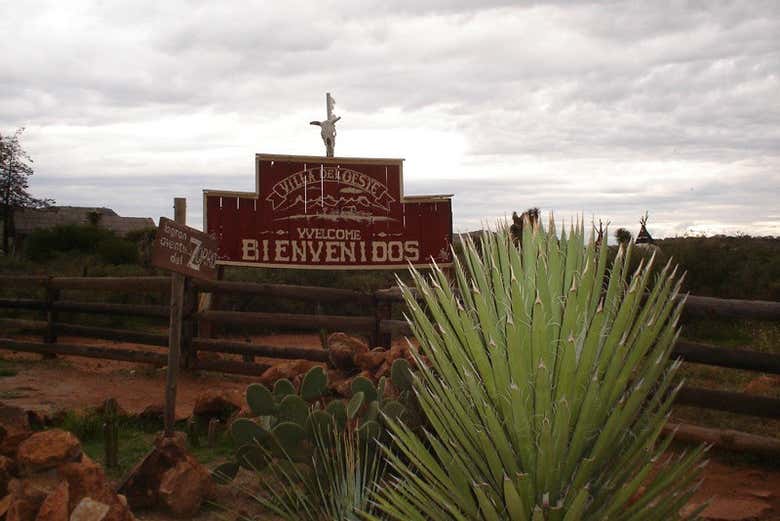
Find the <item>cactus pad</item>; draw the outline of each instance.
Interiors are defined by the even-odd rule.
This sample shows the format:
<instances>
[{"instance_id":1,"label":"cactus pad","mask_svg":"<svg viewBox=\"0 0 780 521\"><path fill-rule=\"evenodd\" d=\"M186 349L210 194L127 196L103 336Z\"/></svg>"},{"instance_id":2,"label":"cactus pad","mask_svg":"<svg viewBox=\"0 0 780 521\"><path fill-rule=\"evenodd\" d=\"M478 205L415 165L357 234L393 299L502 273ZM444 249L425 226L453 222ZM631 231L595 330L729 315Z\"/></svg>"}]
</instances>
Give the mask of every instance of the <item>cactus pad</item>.
<instances>
[{"instance_id":1,"label":"cactus pad","mask_svg":"<svg viewBox=\"0 0 780 521\"><path fill-rule=\"evenodd\" d=\"M399 402L395 400L390 400L383 404L381 408L383 419L386 419L394 421L398 421L401 417L405 410L405 407Z\"/></svg>"},{"instance_id":2,"label":"cactus pad","mask_svg":"<svg viewBox=\"0 0 780 521\"><path fill-rule=\"evenodd\" d=\"M235 443L239 446L259 443L263 443L270 435L268 431L250 419L240 418L231 423L231 434Z\"/></svg>"},{"instance_id":3,"label":"cactus pad","mask_svg":"<svg viewBox=\"0 0 780 521\"><path fill-rule=\"evenodd\" d=\"M252 384L247 387L246 394L246 398L250 409L255 416L263 416L276 414L277 404L272 393L263 384Z\"/></svg>"},{"instance_id":4,"label":"cactus pad","mask_svg":"<svg viewBox=\"0 0 780 521\"><path fill-rule=\"evenodd\" d=\"M377 438L381 433L381 427L377 422L373 421L366 421L360 425L360 426L357 430L358 435L371 439Z\"/></svg>"},{"instance_id":5,"label":"cactus pad","mask_svg":"<svg viewBox=\"0 0 780 521\"><path fill-rule=\"evenodd\" d=\"M296 423L290 422L283 422L276 425L272 432L279 448L284 450L277 455L284 457L285 453L292 459L298 459L302 450L303 441L306 439L306 432L303 427Z\"/></svg>"},{"instance_id":6,"label":"cactus pad","mask_svg":"<svg viewBox=\"0 0 780 521\"><path fill-rule=\"evenodd\" d=\"M287 421L293 422L302 427L305 426L307 418L309 415L309 406L302 398L294 394L291 394L284 397L281 401L278 411L278 418L280 423Z\"/></svg>"},{"instance_id":7,"label":"cactus pad","mask_svg":"<svg viewBox=\"0 0 780 521\"><path fill-rule=\"evenodd\" d=\"M412 376L409 364L405 359L399 358L394 361L391 367L391 380L395 388L400 392L410 391L412 387Z\"/></svg>"},{"instance_id":8,"label":"cactus pad","mask_svg":"<svg viewBox=\"0 0 780 521\"><path fill-rule=\"evenodd\" d=\"M353 395L346 407L347 415L348 419L353 419L364 402L364 394L361 390Z\"/></svg>"},{"instance_id":9,"label":"cactus pad","mask_svg":"<svg viewBox=\"0 0 780 521\"><path fill-rule=\"evenodd\" d=\"M300 394L303 399L307 401L311 401L321 398L327 389L327 376L323 368L318 366L310 369L303 378L300 388Z\"/></svg>"},{"instance_id":10,"label":"cactus pad","mask_svg":"<svg viewBox=\"0 0 780 521\"><path fill-rule=\"evenodd\" d=\"M227 462L218 466L212 471L211 475L215 482L219 484L227 484L235 478L239 469L239 464L232 462Z\"/></svg>"},{"instance_id":11,"label":"cactus pad","mask_svg":"<svg viewBox=\"0 0 780 521\"><path fill-rule=\"evenodd\" d=\"M353 395L358 392L363 392L366 403L376 400L378 397L378 393L375 385L367 378L360 376L354 378L352 382L351 388Z\"/></svg>"},{"instance_id":12,"label":"cactus pad","mask_svg":"<svg viewBox=\"0 0 780 521\"><path fill-rule=\"evenodd\" d=\"M328 405L325 410L332 415L338 429L343 430L346 423L347 417L347 409L344 401L340 400L332 400Z\"/></svg>"},{"instance_id":13,"label":"cactus pad","mask_svg":"<svg viewBox=\"0 0 780 521\"><path fill-rule=\"evenodd\" d=\"M292 394L296 394L296 390L293 384L290 380L286 379L281 379L276 381L274 388L273 393L277 401L281 401L285 396Z\"/></svg>"},{"instance_id":14,"label":"cactus pad","mask_svg":"<svg viewBox=\"0 0 780 521\"><path fill-rule=\"evenodd\" d=\"M267 454L263 449L256 445L242 445L237 452L237 461L239 465L249 470L261 470L268 464L269 458Z\"/></svg>"}]
</instances>

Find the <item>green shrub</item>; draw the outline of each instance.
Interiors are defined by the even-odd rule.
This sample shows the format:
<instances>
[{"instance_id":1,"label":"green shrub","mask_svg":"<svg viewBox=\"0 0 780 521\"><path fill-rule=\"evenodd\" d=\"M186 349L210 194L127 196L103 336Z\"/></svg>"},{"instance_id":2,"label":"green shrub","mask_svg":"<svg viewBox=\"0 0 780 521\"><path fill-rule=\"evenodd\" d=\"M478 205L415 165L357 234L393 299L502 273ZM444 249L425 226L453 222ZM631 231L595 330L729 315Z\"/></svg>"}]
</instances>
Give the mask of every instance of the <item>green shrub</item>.
<instances>
[{"instance_id":1,"label":"green shrub","mask_svg":"<svg viewBox=\"0 0 780 521\"><path fill-rule=\"evenodd\" d=\"M66 225L47 229L36 230L25 239L25 256L32 261L39 262L49 261L55 258L58 253L71 252L98 256L103 262L110 264L123 264L136 263L138 259L138 249L135 243L117 237L112 231L95 226L83 225Z\"/></svg>"},{"instance_id":2,"label":"green shrub","mask_svg":"<svg viewBox=\"0 0 780 521\"><path fill-rule=\"evenodd\" d=\"M139 252L135 243L113 236L100 242L97 247L97 254L104 263L116 265L123 264L134 264L138 262L139 258Z\"/></svg>"},{"instance_id":3,"label":"green shrub","mask_svg":"<svg viewBox=\"0 0 780 521\"><path fill-rule=\"evenodd\" d=\"M658 440L676 392L675 375L680 363L668 364L671 349L679 333L677 326L683 302L677 298L681 283L669 263L655 278L651 260L627 277L633 248L620 249L613 263L608 263L607 249L585 242L582 225L558 238L552 224L547 232L541 226L524 226L520 248L514 246L507 231L484 234L480 250L469 240L455 270L458 294L438 268L428 278L414 271L414 284L423 301L419 303L410 288L402 286L413 332L431 366L419 362L421 369L412 382L429 429L423 436L399 422L389 422L395 446L385 452L396 475L377 496L379 506L391 519L447 519L531 521L622 520L678 520L679 511L696 489L703 447L679 457L664 454L673 437Z\"/></svg>"}]
</instances>

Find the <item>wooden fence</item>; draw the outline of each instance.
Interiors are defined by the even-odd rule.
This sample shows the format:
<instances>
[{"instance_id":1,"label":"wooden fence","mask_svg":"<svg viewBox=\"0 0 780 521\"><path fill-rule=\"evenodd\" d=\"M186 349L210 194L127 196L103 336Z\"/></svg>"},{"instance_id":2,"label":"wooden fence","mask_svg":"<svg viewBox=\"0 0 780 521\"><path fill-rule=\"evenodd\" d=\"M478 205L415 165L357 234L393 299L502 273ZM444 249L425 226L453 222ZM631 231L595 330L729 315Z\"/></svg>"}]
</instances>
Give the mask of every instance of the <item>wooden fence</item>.
<instances>
[{"instance_id":1,"label":"wooden fence","mask_svg":"<svg viewBox=\"0 0 780 521\"><path fill-rule=\"evenodd\" d=\"M391 319L393 307L403 303L398 289L381 290L370 294L346 289L227 281L188 281L183 302L182 337L182 367L258 376L269 366L254 362L255 357L299 359L327 362L327 352L321 349L280 347L198 336L198 325L247 325L281 329L347 331L369 336L373 345L389 346L392 336L412 334L407 323ZM57 335L65 335L113 340L160 347L168 346L168 332L153 333L67 323L59 320L59 313L81 313L146 317L160 320L161 327L169 318L169 305L87 302L61 299L61 291L68 290L169 294L171 286L170 277L74 277L0 276L0 287L26 287L41 290L42 298L0 298L0 308L30 310L40 312L40 320L0 318L0 349L54 355L69 355L165 365L168 357L159 351L64 343L57 342ZM260 296L273 299L287 299L318 304L352 302L366 310L367 314L359 316L235 311L197 308L200 294L220 295L224 294ZM686 362L767 373L780 374L780 356L748 349L733 349L680 340L672 353ZM705 389L686 386L678 394L676 403L705 408L780 420L780 400L735 392ZM771 302L717 299L706 297L690 296L686 302L685 315L695 317L753 319L780 321L780 302ZM747 445L756 451L780 454L780 441L739 433L719 431L690 426L681 426L682 431L709 441L716 440L722 446L741 449ZM25 341L4 337L10 327L42 332L42 342ZM201 360L197 355L198 351L239 354L243 360Z\"/></svg>"}]
</instances>

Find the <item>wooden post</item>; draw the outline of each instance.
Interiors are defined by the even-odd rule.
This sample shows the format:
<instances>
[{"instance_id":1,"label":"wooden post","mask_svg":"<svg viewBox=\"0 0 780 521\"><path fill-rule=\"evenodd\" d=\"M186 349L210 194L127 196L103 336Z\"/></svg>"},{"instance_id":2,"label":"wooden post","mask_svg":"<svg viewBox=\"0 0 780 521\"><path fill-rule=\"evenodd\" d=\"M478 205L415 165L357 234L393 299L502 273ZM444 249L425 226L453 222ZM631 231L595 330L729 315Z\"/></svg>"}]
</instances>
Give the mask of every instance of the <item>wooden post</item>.
<instances>
[{"instance_id":1,"label":"wooden post","mask_svg":"<svg viewBox=\"0 0 780 521\"><path fill-rule=\"evenodd\" d=\"M187 438L191 448L196 448L200 447L200 443L198 429L198 424L197 420L194 415L189 417L186 424L186 428Z\"/></svg>"},{"instance_id":2,"label":"wooden post","mask_svg":"<svg viewBox=\"0 0 780 521\"><path fill-rule=\"evenodd\" d=\"M215 418L211 418L208 424L207 441L208 447L215 447L217 443L218 431L220 424L219 419Z\"/></svg>"},{"instance_id":3,"label":"wooden post","mask_svg":"<svg viewBox=\"0 0 780 521\"><path fill-rule=\"evenodd\" d=\"M209 311L213 309L219 309L220 305L220 294L214 293L201 293L198 304L198 311ZM198 323L198 337L203 338L214 338L216 335L216 324L210 321L201 318ZM217 268L217 280L224 280L224 266L220 265Z\"/></svg>"},{"instance_id":4,"label":"wooden post","mask_svg":"<svg viewBox=\"0 0 780 521\"><path fill-rule=\"evenodd\" d=\"M383 299L379 299L375 297L375 327L373 337L373 347L380 346L389 349L392 343L392 335L388 333L382 333L380 325L383 320L390 320L392 315L392 305L391 301Z\"/></svg>"},{"instance_id":5,"label":"wooden post","mask_svg":"<svg viewBox=\"0 0 780 521\"><path fill-rule=\"evenodd\" d=\"M183 311L182 334L181 345L182 343L182 367L191 367L195 365L197 361L197 351L193 348L192 341L196 333L197 325L194 316L197 311L198 301L198 291L191 279L185 279L185 283L183 301Z\"/></svg>"},{"instance_id":6,"label":"wooden post","mask_svg":"<svg viewBox=\"0 0 780 521\"><path fill-rule=\"evenodd\" d=\"M184 300L185 279L184 275L177 273L172 273L168 357L165 402L165 409L164 424L166 437L172 437L174 432L177 380L180 363L182 332L183 300ZM174 198L174 219L176 223L186 224L186 198Z\"/></svg>"},{"instance_id":7,"label":"wooden post","mask_svg":"<svg viewBox=\"0 0 780 521\"><path fill-rule=\"evenodd\" d=\"M52 287L52 278L50 275L45 283L45 319L47 324L43 339L44 343L56 343L57 337L55 324L57 320L57 311L55 310L54 303L59 299L60 293L60 289ZM52 354L48 354L43 356L46 358L56 358L56 355Z\"/></svg>"},{"instance_id":8,"label":"wooden post","mask_svg":"<svg viewBox=\"0 0 780 521\"><path fill-rule=\"evenodd\" d=\"M325 328L319 328L319 336L321 344L322 349L327 350L329 349L327 338L328 338L328 330ZM323 310L321 302L317 301L315 305L315 315L323 315Z\"/></svg>"},{"instance_id":9,"label":"wooden post","mask_svg":"<svg viewBox=\"0 0 780 521\"><path fill-rule=\"evenodd\" d=\"M104 431L104 439L105 463L106 467L111 468L118 466L118 403L114 398L110 398L104 402L103 409L105 420L103 427Z\"/></svg>"}]
</instances>

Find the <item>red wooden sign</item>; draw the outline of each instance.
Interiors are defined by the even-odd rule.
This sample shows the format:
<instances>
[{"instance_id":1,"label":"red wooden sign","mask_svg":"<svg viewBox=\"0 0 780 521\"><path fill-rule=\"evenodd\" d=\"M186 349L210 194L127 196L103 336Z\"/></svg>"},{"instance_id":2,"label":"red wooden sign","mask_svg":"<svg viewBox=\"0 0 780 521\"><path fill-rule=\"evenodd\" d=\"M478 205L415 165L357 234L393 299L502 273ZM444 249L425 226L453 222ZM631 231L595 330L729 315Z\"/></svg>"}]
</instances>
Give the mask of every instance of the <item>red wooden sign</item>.
<instances>
[{"instance_id":1,"label":"red wooden sign","mask_svg":"<svg viewBox=\"0 0 780 521\"><path fill-rule=\"evenodd\" d=\"M409 263L423 267L433 260L444 266L451 264L452 216L450 195L424 196L403 196L402 159L332 158L257 154L256 159L256 192L231 192L204 190L204 230L218 238L219 264L264 267L338 269L380 269L406 268Z\"/></svg>"}]
</instances>

